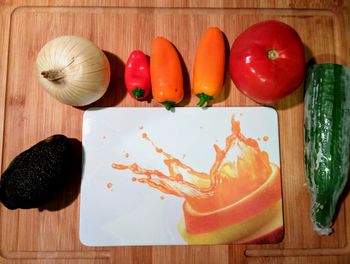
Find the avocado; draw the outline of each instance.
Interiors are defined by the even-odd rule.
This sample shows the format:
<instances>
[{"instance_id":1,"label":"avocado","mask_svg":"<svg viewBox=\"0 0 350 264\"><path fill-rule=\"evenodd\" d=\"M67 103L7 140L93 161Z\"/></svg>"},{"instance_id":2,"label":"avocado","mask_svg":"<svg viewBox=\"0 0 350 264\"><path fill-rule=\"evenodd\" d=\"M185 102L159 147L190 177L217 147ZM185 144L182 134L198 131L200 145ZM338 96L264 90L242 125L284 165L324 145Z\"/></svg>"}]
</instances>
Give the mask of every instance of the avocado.
<instances>
[{"instance_id":1,"label":"avocado","mask_svg":"<svg viewBox=\"0 0 350 264\"><path fill-rule=\"evenodd\" d=\"M71 144L70 139L63 135L57 134L41 141L18 155L14 159L3 173L0 180L0 200L8 209L27 208L36 208L52 200L55 196L64 186L71 175L74 158L73 148Z\"/></svg>"}]
</instances>

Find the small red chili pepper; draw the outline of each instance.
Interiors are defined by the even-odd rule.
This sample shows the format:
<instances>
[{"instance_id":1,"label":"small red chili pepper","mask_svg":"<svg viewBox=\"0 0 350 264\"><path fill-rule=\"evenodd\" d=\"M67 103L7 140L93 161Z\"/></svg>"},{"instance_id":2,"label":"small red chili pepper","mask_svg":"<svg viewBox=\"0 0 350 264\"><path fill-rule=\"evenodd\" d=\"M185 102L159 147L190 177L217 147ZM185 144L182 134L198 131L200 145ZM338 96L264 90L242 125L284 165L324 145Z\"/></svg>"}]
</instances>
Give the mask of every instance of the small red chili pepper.
<instances>
[{"instance_id":1,"label":"small red chili pepper","mask_svg":"<svg viewBox=\"0 0 350 264\"><path fill-rule=\"evenodd\" d=\"M150 70L149 62L146 55L140 50L135 50L130 54L125 67L125 75L124 75L126 87L130 95L139 100L146 98L149 94L151 85Z\"/></svg>"}]
</instances>

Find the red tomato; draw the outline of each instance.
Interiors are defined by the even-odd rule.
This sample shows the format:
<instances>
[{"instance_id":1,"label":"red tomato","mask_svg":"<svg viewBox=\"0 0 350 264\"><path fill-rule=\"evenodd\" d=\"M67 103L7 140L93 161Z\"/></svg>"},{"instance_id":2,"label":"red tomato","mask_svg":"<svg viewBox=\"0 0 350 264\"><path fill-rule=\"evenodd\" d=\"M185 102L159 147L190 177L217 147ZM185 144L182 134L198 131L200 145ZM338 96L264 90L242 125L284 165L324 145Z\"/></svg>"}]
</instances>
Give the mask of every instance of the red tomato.
<instances>
[{"instance_id":1,"label":"red tomato","mask_svg":"<svg viewBox=\"0 0 350 264\"><path fill-rule=\"evenodd\" d=\"M269 103L274 102L290 94L300 86L304 78L305 72L305 65L304 48L301 39L295 30L287 24L277 21L270 20L258 23L250 27L238 36L231 47L229 62L229 70L232 79L237 88L249 97L254 100L261 103Z\"/></svg>"}]
</instances>

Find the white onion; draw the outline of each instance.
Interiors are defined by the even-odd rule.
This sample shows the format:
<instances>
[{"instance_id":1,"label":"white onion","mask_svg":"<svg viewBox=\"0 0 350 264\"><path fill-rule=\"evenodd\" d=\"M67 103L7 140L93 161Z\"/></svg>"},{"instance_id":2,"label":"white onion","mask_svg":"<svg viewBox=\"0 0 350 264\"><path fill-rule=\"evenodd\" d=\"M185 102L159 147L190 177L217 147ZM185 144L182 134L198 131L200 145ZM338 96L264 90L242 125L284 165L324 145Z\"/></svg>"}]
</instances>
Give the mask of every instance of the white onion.
<instances>
[{"instance_id":1,"label":"white onion","mask_svg":"<svg viewBox=\"0 0 350 264\"><path fill-rule=\"evenodd\" d=\"M36 63L37 73L37 77L40 83L47 92L61 102L68 105L77 106L84 106L96 101L102 97L107 90L110 79L110 66L107 58L101 49L89 40L83 37L75 36L61 36L50 41L45 44L38 54Z\"/></svg>"}]
</instances>

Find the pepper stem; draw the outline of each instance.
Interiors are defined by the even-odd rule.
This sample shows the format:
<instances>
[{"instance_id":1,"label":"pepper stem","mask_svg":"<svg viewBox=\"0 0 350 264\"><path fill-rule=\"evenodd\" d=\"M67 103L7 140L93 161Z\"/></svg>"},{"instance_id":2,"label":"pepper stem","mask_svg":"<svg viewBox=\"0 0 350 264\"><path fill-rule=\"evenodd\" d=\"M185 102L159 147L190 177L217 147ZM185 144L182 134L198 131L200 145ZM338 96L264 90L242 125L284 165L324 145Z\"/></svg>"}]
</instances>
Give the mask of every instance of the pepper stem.
<instances>
[{"instance_id":1,"label":"pepper stem","mask_svg":"<svg viewBox=\"0 0 350 264\"><path fill-rule=\"evenodd\" d=\"M167 110L170 110L175 104L175 102L171 101L164 101L166 102L162 102L162 103Z\"/></svg>"},{"instance_id":2,"label":"pepper stem","mask_svg":"<svg viewBox=\"0 0 350 264\"><path fill-rule=\"evenodd\" d=\"M56 82L64 78L64 75L61 70L49 70L47 71L42 71L41 74L43 77L50 81Z\"/></svg>"},{"instance_id":3,"label":"pepper stem","mask_svg":"<svg viewBox=\"0 0 350 264\"><path fill-rule=\"evenodd\" d=\"M197 96L200 100L197 104L197 106L202 107L203 107L204 104L208 101L212 100L215 97L211 96L210 96L204 93L199 93L201 94L197 94Z\"/></svg>"},{"instance_id":4,"label":"pepper stem","mask_svg":"<svg viewBox=\"0 0 350 264\"><path fill-rule=\"evenodd\" d=\"M274 49L270 49L272 50L269 50L267 55L268 57L268 59L273 60L277 59L278 57L278 52Z\"/></svg>"},{"instance_id":5,"label":"pepper stem","mask_svg":"<svg viewBox=\"0 0 350 264\"><path fill-rule=\"evenodd\" d=\"M138 99L144 97L145 91L143 89L136 87L136 88L132 90L132 93L134 97Z\"/></svg>"}]
</instances>

